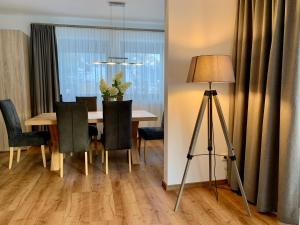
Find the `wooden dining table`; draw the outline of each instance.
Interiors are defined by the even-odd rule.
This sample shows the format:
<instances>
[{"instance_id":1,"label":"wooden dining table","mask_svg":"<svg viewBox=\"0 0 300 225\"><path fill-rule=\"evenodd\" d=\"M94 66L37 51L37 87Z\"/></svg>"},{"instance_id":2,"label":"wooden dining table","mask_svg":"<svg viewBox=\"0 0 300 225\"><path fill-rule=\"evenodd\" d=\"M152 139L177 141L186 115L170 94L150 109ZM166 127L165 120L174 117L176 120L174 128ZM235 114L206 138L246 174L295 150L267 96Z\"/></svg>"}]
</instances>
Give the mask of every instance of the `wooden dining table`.
<instances>
[{"instance_id":1,"label":"wooden dining table","mask_svg":"<svg viewBox=\"0 0 300 225\"><path fill-rule=\"evenodd\" d=\"M57 124L56 113L43 113L36 116L25 120L25 126L48 126L50 131L51 139L51 165L50 169L53 171L59 170L59 162L58 133ZM137 137L139 122L144 121L156 121L158 117L149 112L142 110L132 110L132 144L133 142L132 151L132 165L136 165L140 164L140 159L137 147ZM102 111L97 111L93 112L88 112L88 123L92 124L99 123L103 123L103 115Z\"/></svg>"}]
</instances>

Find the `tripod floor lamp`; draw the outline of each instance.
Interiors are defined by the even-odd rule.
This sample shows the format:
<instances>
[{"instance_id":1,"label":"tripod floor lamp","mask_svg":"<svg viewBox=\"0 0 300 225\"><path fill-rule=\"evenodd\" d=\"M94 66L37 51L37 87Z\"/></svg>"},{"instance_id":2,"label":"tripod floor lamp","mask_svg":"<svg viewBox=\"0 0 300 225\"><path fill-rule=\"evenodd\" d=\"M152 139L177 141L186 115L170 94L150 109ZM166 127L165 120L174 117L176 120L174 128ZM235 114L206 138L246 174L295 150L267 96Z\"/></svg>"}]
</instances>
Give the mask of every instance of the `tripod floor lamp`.
<instances>
[{"instance_id":1,"label":"tripod floor lamp","mask_svg":"<svg viewBox=\"0 0 300 225\"><path fill-rule=\"evenodd\" d=\"M214 102L228 149L229 158L232 162L232 166L239 185L240 190L243 198L243 203L248 215L251 216L250 210L236 163L236 157L233 146L230 140L228 131L218 97L217 91L211 89L211 85L216 82L221 83L234 83L235 81L231 59L229 56L221 55L206 55L204 56L197 56L193 57L191 63L187 80L187 82L207 82L209 85L209 90L205 91L196 122L187 156L187 161L176 203L174 211L178 209L182 195L187 175L191 161L195 155L194 156L195 147L199 133L199 132L206 107L207 107L208 125L208 144L209 176L209 184L211 184L212 178L212 166L213 146L213 104Z\"/></svg>"}]
</instances>

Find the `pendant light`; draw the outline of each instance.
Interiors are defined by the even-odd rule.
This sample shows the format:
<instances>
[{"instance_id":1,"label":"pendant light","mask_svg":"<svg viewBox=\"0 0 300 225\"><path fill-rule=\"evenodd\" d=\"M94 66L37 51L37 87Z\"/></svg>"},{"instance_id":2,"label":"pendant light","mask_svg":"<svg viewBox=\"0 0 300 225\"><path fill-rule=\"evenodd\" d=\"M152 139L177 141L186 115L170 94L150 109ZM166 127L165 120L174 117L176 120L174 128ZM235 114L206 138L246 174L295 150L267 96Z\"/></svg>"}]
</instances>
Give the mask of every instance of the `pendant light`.
<instances>
[{"instance_id":1,"label":"pendant light","mask_svg":"<svg viewBox=\"0 0 300 225\"><path fill-rule=\"evenodd\" d=\"M129 62L127 57L125 57L126 48L125 31L125 6L126 6L125 2L119 2L111 1L109 2L108 2L110 9L110 14L111 30L110 39L112 46L110 46L110 56L104 61L96 61L92 64L96 64L100 65L103 64L112 66L117 65L121 65L126 66L131 65L140 66L144 64L140 62ZM113 26L113 15L112 10L113 12L113 7L121 7L122 9L122 29L123 47L122 51L124 55L120 56L115 56L113 52L113 46L117 46L116 40L117 40L114 36L115 30L119 30L117 26Z\"/></svg>"}]
</instances>

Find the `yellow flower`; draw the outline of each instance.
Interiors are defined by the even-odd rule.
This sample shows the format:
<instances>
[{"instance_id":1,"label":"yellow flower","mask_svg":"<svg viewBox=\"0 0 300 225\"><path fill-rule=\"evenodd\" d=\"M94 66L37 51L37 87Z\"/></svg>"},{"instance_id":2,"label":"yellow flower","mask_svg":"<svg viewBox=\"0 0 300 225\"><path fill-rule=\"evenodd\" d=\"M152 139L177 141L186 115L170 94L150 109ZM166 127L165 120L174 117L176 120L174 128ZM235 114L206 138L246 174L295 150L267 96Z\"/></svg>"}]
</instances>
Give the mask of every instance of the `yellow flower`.
<instances>
[{"instance_id":1,"label":"yellow flower","mask_svg":"<svg viewBox=\"0 0 300 225\"><path fill-rule=\"evenodd\" d=\"M117 88L113 87L109 87L108 91L111 97L116 96L119 92L119 90Z\"/></svg>"},{"instance_id":2,"label":"yellow flower","mask_svg":"<svg viewBox=\"0 0 300 225\"><path fill-rule=\"evenodd\" d=\"M104 79L101 79L99 87L100 87L100 90L102 94L104 94L109 90L109 86Z\"/></svg>"},{"instance_id":3,"label":"yellow flower","mask_svg":"<svg viewBox=\"0 0 300 225\"><path fill-rule=\"evenodd\" d=\"M132 83L130 82L125 82L127 83L123 83L118 86L119 90L121 93L122 94L124 94L126 90L130 87Z\"/></svg>"},{"instance_id":4,"label":"yellow flower","mask_svg":"<svg viewBox=\"0 0 300 225\"><path fill-rule=\"evenodd\" d=\"M117 72L113 77L113 83L117 82L119 84L122 82L123 78L123 72L121 71Z\"/></svg>"}]
</instances>

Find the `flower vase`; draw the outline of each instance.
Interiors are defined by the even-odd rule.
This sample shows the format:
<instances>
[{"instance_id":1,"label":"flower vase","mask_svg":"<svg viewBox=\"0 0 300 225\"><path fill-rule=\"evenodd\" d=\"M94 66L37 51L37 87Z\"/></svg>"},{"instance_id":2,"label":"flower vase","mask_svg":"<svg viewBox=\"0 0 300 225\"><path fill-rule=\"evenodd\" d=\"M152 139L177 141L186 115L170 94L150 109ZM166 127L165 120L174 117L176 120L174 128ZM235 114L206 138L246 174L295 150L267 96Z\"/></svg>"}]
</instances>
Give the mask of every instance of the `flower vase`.
<instances>
[{"instance_id":1,"label":"flower vase","mask_svg":"<svg viewBox=\"0 0 300 225\"><path fill-rule=\"evenodd\" d=\"M116 101L116 97L108 96L104 96L103 94L102 98L103 96L103 101Z\"/></svg>"},{"instance_id":2,"label":"flower vase","mask_svg":"<svg viewBox=\"0 0 300 225\"><path fill-rule=\"evenodd\" d=\"M123 101L123 96L117 96L117 101Z\"/></svg>"}]
</instances>

